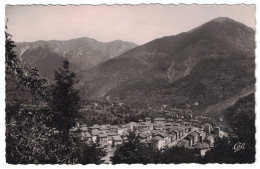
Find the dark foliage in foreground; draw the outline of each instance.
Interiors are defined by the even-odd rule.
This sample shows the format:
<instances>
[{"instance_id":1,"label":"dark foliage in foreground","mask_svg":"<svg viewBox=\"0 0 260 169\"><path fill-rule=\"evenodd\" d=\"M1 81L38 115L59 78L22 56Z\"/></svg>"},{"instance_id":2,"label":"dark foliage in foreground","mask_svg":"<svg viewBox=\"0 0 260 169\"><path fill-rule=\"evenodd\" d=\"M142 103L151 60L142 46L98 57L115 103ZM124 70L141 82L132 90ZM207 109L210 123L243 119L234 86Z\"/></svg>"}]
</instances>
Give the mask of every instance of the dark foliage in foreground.
<instances>
[{"instance_id":1,"label":"dark foliage in foreground","mask_svg":"<svg viewBox=\"0 0 260 169\"><path fill-rule=\"evenodd\" d=\"M90 146L87 145L76 137L72 137L64 143L63 134L55 129L48 126L53 121L52 116L47 109L37 110L25 110L19 109L20 113L12 118L12 123L7 124L6 139L6 159L7 163L14 164L94 164L101 164L101 159L105 154L104 150L98 147L94 144ZM9 110L13 111L14 109Z\"/></svg>"},{"instance_id":2,"label":"dark foliage in foreground","mask_svg":"<svg viewBox=\"0 0 260 169\"><path fill-rule=\"evenodd\" d=\"M215 144L214 148L207 152L203 160L204 163L255 163L255 152L256 154L255 145L256 144L255 137L255 110L254 112L255 106L255 101L254 94L251 94L238 100L234 105L226 110L223 114L225 118L225 122L233 129L238 138L216 138ZM240 150L235 152L234 149L235 143L244 143L244 148Z\"/></svg>"},{"instance_id":3,"label":"dark foliage in foreground","mask_svg":"<svg viewBox=\"0 0 260 169\"><path fill-rule=\"evenodd\" d=\"M56 121L56 127L64 132L64 139L66 140L68 139L69 129L73 126L75 125L75 120L77 117L81 106L80 101L81 99L78 90L74 89L74 86L77 81L76 78L76 74L70 71L70 68L69 61L65 60L63 63L63 68L61 68L57 71L55 71L55 84L52 85L51 94L51 96L47 102L48 102L54 113L55 123Z\"/></svg>"},{"instance_id":4,"label":"dark foliage in foreground","mask_svg":"<svg viewBox=\"0 0 260 169\"><path fill-rule=\"evenodd\" d=\"M118 146L113 157L111 159L113 164L119 164L123 163L130 164L146 164L151 163L160 164L164 164L177 163L175 164L184 163L192 163L199 162L200 158L200 156L196 156L196 154L194 150L181 147L182 148L178 147L166 148L161 150L155 149L152 145L148 144L140 143L139 139L138 138L134 133L130 133L128 137L129 141L124 143L123 145Z\"/></svg>"},{"instance_id":5,"label":"dark foliage in foreground","mask_svg":"<svg viewBox=\"0 0 260 169\"><path fill-rule=\"evenodd\" d=\"M74 81L66 78L67 77L73 77L76 75L69 72L63 81L67 86L63 87L68 90L65 96L55 95L53 96L60 96L60 101L66 104L57 106L60 113L69 107L69 113L65 111L65 121L62 121L65 126L61 132L52 126L58 126L61 119L57 119L50 108L45 106L46 100L50 100L44 79L40 78L37 68L28 68L21 65L17 58L13 49L15 47L14 43L11 39L11 35L6 32L6 83L7 81L6 100L6 162L10 164L91 164L101 164L101 159L105 154L104 150L100 148L95 144L88 146L77 137L71 137L64 140L64 136L68 136L68 131L71 124L70 122L74 120L74 116L70 114L71 112L75 113L78 109L80 99L77 92L71 89ZM17 95L17 94L25 94L24 97L29 97L26 99L16 99L22 97ZM76 100L68 100L68 96ZM58 104L57 102L53 102L54 104ZM57 81L60 82L58 77Z\"/></svg>"}]
</instances>

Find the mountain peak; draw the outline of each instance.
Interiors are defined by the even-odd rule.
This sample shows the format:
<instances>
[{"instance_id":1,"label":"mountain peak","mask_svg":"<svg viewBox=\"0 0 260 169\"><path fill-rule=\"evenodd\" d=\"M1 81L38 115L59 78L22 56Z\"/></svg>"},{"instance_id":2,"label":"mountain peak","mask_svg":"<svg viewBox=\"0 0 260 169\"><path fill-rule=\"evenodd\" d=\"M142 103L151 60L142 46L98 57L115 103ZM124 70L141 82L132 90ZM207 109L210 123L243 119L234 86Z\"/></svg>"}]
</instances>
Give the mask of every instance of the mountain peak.
<instances>
[{"instance_id":1,"label":"mountain peak","mask_svg":"<svg viewBox=\"0 0 260 169\"><path fill-rule=\"evenodd\" d=\"M216 18L210 21L221 23L228 22L232 21L230 22L235 22L235 21L227 17L219 17L217 18Z\"/></svg>"}]
</instances>

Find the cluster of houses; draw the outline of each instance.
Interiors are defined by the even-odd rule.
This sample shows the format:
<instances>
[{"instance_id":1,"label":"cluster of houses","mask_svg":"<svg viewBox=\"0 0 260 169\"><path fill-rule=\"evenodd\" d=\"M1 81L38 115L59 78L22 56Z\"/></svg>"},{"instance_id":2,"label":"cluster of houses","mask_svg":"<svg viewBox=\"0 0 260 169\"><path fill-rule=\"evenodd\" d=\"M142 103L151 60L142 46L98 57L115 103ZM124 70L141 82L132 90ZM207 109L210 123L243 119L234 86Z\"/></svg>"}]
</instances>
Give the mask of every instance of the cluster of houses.
<instances>
[{"instance_id":1,"label":"cluster of houses","mask_svg":"<svg viewBox=\"0 0 260 169\"><path fill-rule=\"evenodd\" d=\"M211 124L206 124L202 126L195 126L190 122L186 122L181 119L175 120L172 119L158 118L153 119L153 123L149 117L139 120L139 122L131 122L127 124L119 125L95 125L87 127L86 125L77 126L71 129L71 133L78 133L78 136L87 143L98 143L102 147L113 147L127 141L128 136L130 131L135 132L139 139L141 143L145 143L150 144L154 147L158 149L162 149L166 147L170 147L174 146L181 147L192 148L196 149L201 152L205 151L214 146L214 137L212 134L213 130Z\"/></svg>"}]
</instances>

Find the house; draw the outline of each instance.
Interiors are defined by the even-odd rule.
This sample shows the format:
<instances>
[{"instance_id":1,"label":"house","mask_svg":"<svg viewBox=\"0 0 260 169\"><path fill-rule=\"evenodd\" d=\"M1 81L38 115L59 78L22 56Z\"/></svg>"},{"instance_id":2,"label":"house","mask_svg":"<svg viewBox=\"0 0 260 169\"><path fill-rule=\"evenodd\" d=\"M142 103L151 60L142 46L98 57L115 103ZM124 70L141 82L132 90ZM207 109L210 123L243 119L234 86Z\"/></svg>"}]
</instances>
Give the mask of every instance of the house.
<instances>
[{"instance_id":1,"label":"house","mask_svg":"<svg viewBox=\"0 0 260 169\"><path fill-rule=\"evenodd\" d=\"M166 130L169 130L171 127L171 123L166 123L165 126Z\"/></svg>"},{"instance_id":2,"label":"house","mask_svg":"<svg viewBox=\"0 0 260 169\"><path fill-rule=\"evenodd\" d=\"M212 126L211 125L207 123L207 125L206 123L203 127L203 131L206 132L207 136L208 135L210 134L212 130Z\"/></svg>"},{"instance_id":3,"label":"house","mask_svg":"<svg viewBox=\"0 0 260 169\"><path fill-rule=\"evenodd\" d=\"M184 134L184 130L181 128L177 129L170 129L170 131L172 131L179 137L177 138L181 138Z\"/></svg>"},{"instance_id":4,"label":"house","mask_svg":"<svg viewBox=\"0 0 260 169\"><path fill-rule=\"evenodd\" d=\"M176 146L179 147L185 147L185 148L189 147L189 141L185 139L182 139L178 141Z\"/></svg>"},{"instance_id":5,"label":"house","mask_svg":"<svg viewBox=\"0 0 260 169\"><path fill-rule=\"evenodd\" d=\"M137 127L136 125L137 129L138 130L152 130L153 128L154 127L150 124L148 125L144 122L145 123L140 123Z\"/></svg>"},{"instance_id":6,"label":"house","mask_svg":"<svg viewBox=\"0 0 260 169\"><path fill-rule=\"evenodd\" d=\"M102 132L100 132L99 134L98 132L97 138L98 142L107 142L107 134Z\"/></svg>"},{"instance_id":7,"label":"house","mask_svg":"<svg viewBox=\"0 0 260 169\"><path fill-rule=\"evenodd\" d=\"M93 129L91 132L92 140L94 143L97 142L97 136L100 131L96 129Z\"/></svg>"},{"instance_id":8,"label":"house","mask_svg":"<svg viewBox=\"0 0 260 169\"><path fill-rule=\"evenodd\" d=\"M148 117L145 118L146 125L150 125L151 123L151 119Z\"/></svg>"},{"instance_id":9,"label":"house","mask_svg":"<svg viewBox=\"0 0 260 169\"><path fill-rule=\"evenodd\" d=\"M192 138L193 136L193 145L194 145L199 142L199 134L197 132L193 132L189 134Z\"/></svg>"},{"instance_id":10,"label":"house","mask_svg":"<svg viewBox=\"0 0 260 169\"><path fill-rule=\"evenodd\" d=\"M156 124L153 126L155 130L163 130L165 128L164 125L160 124Z\"/></svg>"},{"instance_id":11,"label":"house","mask_svg":"<svg viewBox=\"0 0 260 169\"><path fill-rule=\"evenodd\" d=\"M199 135L199 142L203 142L204 138L205 140L206 134L204 131L199 131L197 132Z\"/></svg>"},{"instance_id":12,"label":"house","mask_svg":"<svg viewBox=\"0 0 260 169\"><path fill-rule=\"evenodd\" d=\"M168 137L170 138L170 143L172 143L172 142L176 141L176 135L173 133L169 133Z\"/></svg>"},{"instance_id":13,"label":"house","mask_svg":"<svg viewBox=\"0 0 260 169\"><path fill-rule=\"evenodd\" d=\"M208 135L210 136L207 136L204 142L208 144L210 148L211 147L214 147L214 137L212 135Z\"/></svg>"},{"instance_id":14,"label":"house","mask_svg":"<svg viewBox=\"0 0 260 169\"><path fill-rule=\"evenodd\" d=\"M158 135L159 136L156 136L151 139L151 143L153 147L159 149L159 150L165 147L165 142L164 138Z\"/></svg>"},{"instance_id":15,"label":"house","mask_svg":"<svg viewBox=\"0 0 260 169\"><path fill-rule=\"evenodd\" d=\"M172 122L171 124L171 128L178 129L180 128L180 124L178 123Z\"/></svg>"},{"instance_id":16,"label":"house","mask_svg":"<svg viewBox=\"0 0 260 169\"><path fill-rule=\"evenodd\" d=\"M97 124L94 125L88 128L91 130L94 130L95 129L99 130L100 126Z\"/></svg>"},{"instance_id":17,"label":"house","mask_svg":"<svg viewBox=\"0 0 260 169\"><path fill-rule=\"evenodd\" d=\"M186 139L189 143L189 147L192 147L193 145L193 137L189 135L188 135L183 139Z\"/></svg>"},{"instance_id":18,"label":"house","mask_svg":"<svg viewBox=\"0 0 260 169\"><path fill-rule=\"evenodd\" d=\"M191 123L189 122L184 122L184 126L187 127L191 127Z\"/></svg>"},{"instance_id":19,"label":"house","mask_svg":"<svg viewBox=\"0 0 260 169\"><path fill-rule=\"evenodd\" d=\"M123 132L127 132L128 130L128 129L127 125L121 125L121 127L123 130Z\"/></svg>"},{"instance_id":20,"label":"house","mask_svg":"<svg viewBox=\"0 0 260 169\"><path fill-rule=\"evenodd\" d=\"M190 132L190 128L189 130L190 127L185 127L183 128L185 133L189 133Z\"/></svg>"},{"instance_id":21,"label":"house","mask_svg":"<svg viewBox=\"0 0 260 169\"><path fill-rule=\"evenodd\" d=\"M165 122L169 123L173 123L174 121L174 120L170 118L165 120L167 121Z\"/></svg>"},{"instance_id":22,"label":"house","mask_svg":"<svg viewBox=\"0 0 260 169\"><path fill-rule=\"evenodd\" d=\"M158 136L162 138L163 138L165 144L164 145L164 146L168 145L172 142L172 138L168 136L170 135L165 132L160 132L154 135L155 137Z\"/></svg>"},{"instance_id":23,"label":"house","mask_svg":"<svg viewBox=\"0 0 260 169\"><path fill-rule=\"evenodd\" d=\"M110 130L110 127L107 125L104 125L100 126L99 130L102 132L105 132Z\"/></svg>"},{"instance_id":24,"label":"house","mask_svg":"<svg viewBox=\"0 0 260 169\"><path fill-rule=\"evenodd\" d=\"M193 127L187 127L188 131L189 132L193 131Z\"/></svg>"},{"instance_id":25,"label":"house","mask_svg":"<svg viewBox=\"0 0 260 169\"><path fill-rule=\"evenodd\" d=\"M114 125L112 126L110 126L110 130L108 131L116 132L117 133L118 132L118 128L120 127Z\"/></svg>"},{"instance_id":26,"label":"house","mask_svg":"<svg viewBox=\"0 0 260 169\"><path fill-rule=\"evenodd\" d=\"M123 142L122 138L119 136L112 136L113 144L114 146L119 145L121 145Z\"/></svg>"},{"instance_id":27,"label":"house","mask_svg":"<svg viewBox=\"0 0 260 169\"><path fill-rule=\"evenodd\" d=\"M166 121L166 119L164 118L155 118L154 120L154 124L159 124L164 125Z\"/></svg>"},{"instance_id":28,"label":"house","mask_svg":"<svg viewBox=\"0 0 260 169\"><path fill-rule=\"evenodd\" d=\"M150 132L152 135L153 136L154 136L161 131L155 130L150 130Z\"/></svg>"},{"instance_id":29,"label":"house","mask_svg":"<svg viewBox=\"0 0 260 169\"><path fill-rule=\"evenodd\" d=\"M108 136L107 139L108 144L111 145L113 144L113 141L112 136Z\"/></svg>"},{"instance_id":30,"label":"house","mask_svg":"<svg viewBox=\"0 0 260 169\"><path fill-rule=\"evenodd\" d=\"M125 128L118 127L117 129L117 133L120 135L122 135L125 130L123 129Z\"/></svg>"},{"instance_id":31,"label":"house","mask_svg":"<svg viewBox=\"0 0 260 169\"><path fill-rule=\"evenodd\" d=\"M137 124L138 123L132 122L131 122L126 125L128 128L128 130L132 131L136 128Z\"/></svg>"},{"instance_id":32,"label":"house","mask_svg":"<svg viewBox=\"0 0 260 169\"><path fill-rule=\"evenodd\" d=\"M184 126L184 121L180 119L179 119L175 122L177 123L181 126Z\"/></svg>"},{"instance_id":33,"label":"house","mask_svg":"<svg viewBox=\"0 0 260 169\"><path fill-rule=\"evenodd\" d=\"M91 140L92 142L92 137L90 133L88 132L81 132L81 140L85 140L90 142Z\"/></svg>"},{"instance_id":34,"label":"house","mask_svg":"<svg viewBox=\"0 0 260 169\"><path fill-rule=\"evenodd\" d=\"M110 131L109 131L105 134L107 134L107 140L110 145L112 145L113 141L112 137L118 135L117 133Z\"/></svg>"},{"instance_id":35,"label":"house","mask_svg":"<svg viewBox=\"0 0 260 169\"><path fill-rule=\"evenodd\" d=\"M140 140L145 140L146 142L150 142L152 138L152 133L151 135L150 131L146 131L140 134L139 135Z\"/></svg>"},{"instance_id":36,"label":"house","mask_svg":"<svg viewBox=\"0 0 260 169\"><path fill-rule=\"evenodd\" d=\"M170 132L172 132L176 135L176 139L182 138L181 137L181 131L177 129L170 129Z\"/></svg>"},{"instance_id":37,"label":"house","mask_svg":"<svg viewBox=\"0 0 260 169\"><path fill-rule=\"evenodd\" d=\"M177 134L176 133L172 131L168 131L168 134L174 136L174 138L172 138L172 142L176 141L178 138L177 139Z\"/></svg>"}]
</instances>

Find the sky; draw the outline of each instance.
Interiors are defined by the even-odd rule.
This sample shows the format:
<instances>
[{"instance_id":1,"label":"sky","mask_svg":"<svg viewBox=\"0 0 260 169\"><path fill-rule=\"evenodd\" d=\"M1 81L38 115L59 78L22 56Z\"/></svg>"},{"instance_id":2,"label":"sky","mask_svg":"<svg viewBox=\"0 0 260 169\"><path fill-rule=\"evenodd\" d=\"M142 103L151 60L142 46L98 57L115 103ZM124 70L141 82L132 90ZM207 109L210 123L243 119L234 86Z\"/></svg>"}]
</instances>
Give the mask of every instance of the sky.
<instances>
[{"instance_id":1,"label":"sky","mask_svg":"<svg viewBox=\"0 0 260 169\"><path fill-rule=\"evenodd\" d=\"M138 5L134 6L128 5L117 5L109 6L103 5L97 6L83 5L77 6L73 5L67 6L6 6L6 13L8 32L13 35L13 40L19 42L30 42L40 40L65 40L83 37L89 37L103 42L107 42L115 40L122 40L132 42L140 45L160 37L179 34L179 33L188 31L212 19L219 17L228 17L255 29L255 6L253 5L194 5L160 5Z\"/></svg>"}]
</instances>

